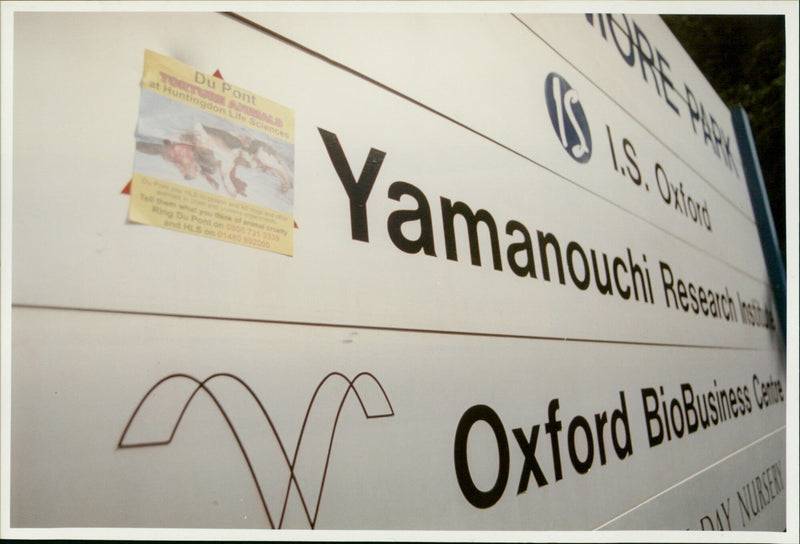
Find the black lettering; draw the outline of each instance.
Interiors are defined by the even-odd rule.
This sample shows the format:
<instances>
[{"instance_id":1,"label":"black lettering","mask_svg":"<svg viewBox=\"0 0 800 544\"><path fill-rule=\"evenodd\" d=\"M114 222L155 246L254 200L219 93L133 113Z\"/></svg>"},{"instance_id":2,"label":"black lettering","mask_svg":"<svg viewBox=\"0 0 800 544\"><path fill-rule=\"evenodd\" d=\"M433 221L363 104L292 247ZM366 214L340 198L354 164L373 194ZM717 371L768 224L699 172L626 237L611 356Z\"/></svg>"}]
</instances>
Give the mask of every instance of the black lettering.
<instances>
[{"instance_id":1,"label":"black lettering","mask_svg":"<svg viewBox=\"0 0 800 544\"><path fill-rule=\"evenodd\" d=\"M481 261L477 227L479 222L484 223L489 230L494 269L502 271L502 266L497 229L494 219L488 211L481 209L474 214L469 206L462 202L451 203L449 199L441 197L441 206L445 236L446 254L448 259L458 261L457 254L454 221L455 215L461 215L467 225L472 264L480 267Z\"/></svg>"},{"instance_id":2,"label":"black lettering","mask_svg":"<svg viewBox=\"0 0 800 544\"><path fill-rule=\"evenodd\" d=\"M740 407L739 409L739 413L744 415L746 411L748 411L746 406L745 399L744 391L741 387L737 387L736 392L736 396Z\"/></svg>"},{"instance_id":3,"label":"black lettering","mask_svg":"<svg viewBox=\"0 0 800 544\"><path fill-rule=\"evenodd\" d=\"M568 429L568 450L571 461L576 471L582 475L588 472L593 462L594 450L593 440L590 427L588 421L583 417L578 414L571 422ZM586 458L582 460L578 457L575 440L575 434L578 428L582 428L587 444L587 451Z\"/></svg>"},{"instance_id":4,"label":"black lettering","mask_svg":"<svg viewBox=\"0 0 800 544\"><path fill-rule=\"evenodd\" d=\"M676 399L673 398L670 403L670 418L672 422L672 427L676 437L680 438L683 436L685 428L684 416L681 407L680 402ZM676 423L677 419L675 416L675 411L676 407L679 416L680 422L680 428L678 428Z\"/></svg>"},{"instance_id":5,"label":"black lettering","mask_svg":"<svg viewBox=\"0 0 800 544\"><path fill-rule=\"evenodd\" d=\"M542 264L543 272L543 277L546 281L550 281L550 271L547 253L547 246L549 245L553 247L555 254L558 272L559 281L562 285L565 284L563 266L559 243L555 236L551 233L547 233L546 235L540 231L537 231L540 256L540 260Z\"/></svg>"},{"instance_id":6,"label":"black lettering","mask_svg":"<svg viewBox=\"0 0 800 544\"><path fill-rule=\"evenodd\" d=\"M667 89L668 88L674 92L674 87L672 82L667 75L670 65L657 49L656 53L658 64L658 70L661 75L661 81L665 99L668 104L676 114L681 115L677 107L670 98Z\"/></svg>"},{"instance_id":7,"label":"black lettering","mask_svg":"<svg viewBox=\"0 0 800 544\"><path fill-rule=\"evenodd\" d=\"M474 506L478 508L487 508L493 506L501 497L505 489L509 473L509 449L504 427L498 415L489 407L485 405L475 405L468 409L462 416L457 427L454 444L454 462L457 479L462 492L467 500ZM472 479L467 458L467 440L472 426L479 421L483 421L489 424L494 433L498 448L499 462L499 468L496 480L492 488L488 491L483 491L477 488Z\"/></svg>"},{"instance_id":8,"label":"black lettering","mask_svg":"<svg viewBox=\"0 0 800 544\"><path fill-rule=\"evenodd\" d=\"M591 280L589 267L587 258L583 250L579 244L573 241L568 244L567 249L567 263L570 276L574 283L579 289L584 290L588 289ZM578 279L573 263L573 256L576 252L580 256L583 266L583 279Z\"/></svg>"},{"instance_id":9,"label":"black lettering","mask_svg":"<svg viewBox=\"0 0 800 544\"><path fill-rule=\"evenodd\" d=\"M607 40L605 28L603 19L602 15L598 14L598 18L597 18L601 33L602 37ZM588 22L594 27L594 14L588 13L585 16Z\"/></svg>"},{"instance_id":10,"label":"black lettering","mask_svg":"<svg viewBox=\"0 0 800 544\"><path fill-rule=\"evenodd\" d=\"M610 425L611 425L612 441L617 455L620 460L633 454L633 452L630 429L624 392L620 391L619 393L621 405L621 409L615 409L612 414ZM621 422L624 433L625 444L623 445L617 434L618 427L618 422Z\"/></svg>"},{"instance_id":11,"label":"black lettering","mask_svg":"<svg viewBox=\"0 0 800 544\"><path fill-rule=\"evenodd\" d=\"M641 185L642 179L640 170L636 161L636 152L631 143L627 138L623 138L623 148L626 156L629 162L629 166L627 167L628 173L632 180L637 185ZM633 170L630 168L633 167Z\"/></svg>"},{"instance_id":12,"label":"black lettering","mask_svg":"<svg viewBox=\"0 0 800 544\"><path fill-rule=\"evenodd\" d=\"M641 390L644 413L646 421L647 430L649 445L652 448L662 443L664 438L662 421L658 414L658 399L656 391L652 388L645 388ZM652 423L657 424L657 432L653 427ZM651 399L653 403L652 407L649 406Z\"/></svg>"},{"instance_id":13,"label":"black lettering","mask_svg":"<svg viewBox=\"0 0 800 544\"><path fill-rule=\"evenodd\" d=\"M614 20L613 15L609 13L606 15L608 22L609 29L617 49L624 60L630 67L634 66L635 60L635 49L633 44L632 35L627 17L625 14L621 14L626 28L623 34L627 39L628 44L627 46L628 52L624 51L618 39L617 34L616 27L618 23ZM598 17L598 20L602 20L602 17Z\"/></svg>"},{"instance_id":14,"label":"black lettering","mask_svg":"<svg viewBox=\"0 0 800 544\"><path fill-rule=\"evenodd\" d=\"M511 221L506 224L506 234L511 235L515 232L521 232L523 236L523 241L510 244L507 249L507 258L509 266L516 275L522 277L529 276L536 279L535 263L534 262L532 244L529 232L523 224L517 221ZM516 254L525 251L526 260L526 264L522 265L516 261Z\"/></svg>"},{"instance_id":15,"label":"black lettering","mask_svg":"<svg viewBox=\"0 0 800 544\"><path fill-rule=\"evenodd\" d=\"M397 210L390 214L387 221L387 228L391 239L397 248L405 252L414 254L422 250L426 255L435 256L434 241L430 208L427 200L423 192L413 185L402 181L398 181L389 186L388 197L398 202L404 194L413 198L417 201L417 210ZM414 221L419 222L419 228L420 234L416 240L409 239L402 233L402 226L406 223Z\"/></svg>"},{"instance_id":16,"label":"black lettering","mask_svg":"<svg viewBox=\"0 0 800 544\"><path fill-rule=\"evenodd\" d=\"M686 424L689 435L698 430L699 424L697 412L694 406L694 394L691 385L688 383L683 383L681 386L684 410L686 414Z\"/></svg>"},{"instance_id":17,"label":"black lettering","mask_svg":"<svg viewBox=\"0 0 800 544\"><path fill-rule=\"evenodd\" d=\"M618 291L621 297L627 301L630 297L631 291L630 287L625 287L624 290L620 284L618 269L621 267L627 274L627 268L623 260L619 257L615 257L613 263L613 267L615 282Z\"/></svg>"},{"instance_id":18,"label":"black lettering","mask_svg":"<svg viewBox=\"0 0 800 544\"><path fill-rule=\"evenodd\" d=\"M728 398L727 392L724 390L720 390L720 402L719 406L721 419L723 422L730 418L731 414L731 408L730 401Z\"/></svg>"},{"instance_id":19,"label":"black lettering","mask_svg":"<svg viewBox=\"0 0 800 544\"><path fill-rule=\"evenodd\" d=\"M320 128L318 128L329 156L336 172L349 198L351 223L351 235L353 240L369 242L366 203L380 169L385 156L383 151L371 148L360 175L357 183L340 144L337 135Z\"/></svg>"},{"instance_id":20,"label":"black lettering","mask_svg":"<svg viewBox=\"0 0 800 544\"><path fill-rule=\"evenodd\" d=\"M708 396L707 394L708 400L711 424L717 425L719 421L717 406L717 400L713 392L709 391ZM714 383L716 384L716 380Z\"/></svg>"},{"instance_id":21,"label":"black lettering","mask_svg":"<svg viewBox=\"0 0 800 544\"><path fill-rule=\"evenodd\" d=\"M547 481L535 456L540 425L534 425L531 431L530 440L527 439L521 428L516 428L512 431L525 458L525 460L520 477L517 493L518 495L527 491L530 473L533 473L538 486L541 487L547 485Z\"/></svg>"},{"instance_id":22,"label":"black lettering","mask_svg":"<svg viewBox=\"0 0 800 544\"><path fill-rule=\"evenodd\" d=\"M645 279L641 268L638 264L634 264L632 260L632 255L630 249L627 249L627 252L629 260L629 265L631 273L633 289L635 300L639 301L638 287L636 279L639 277L642 288L644 301L648 302L647 288L645 283Z\"/></svg>"},{"instance_id":23,"label":"black lettering","mask_svg":"<svg viewBox=\"0 0 800 544\"><path fill-rule=\"evenodd\" d=\"M666 204L670 204L671 200L670 184L667 175L663 168L659 163L655 163L655 175L660 195Z\"/></svg>"},{"instance_id":24,"label":"black lettering","mask_svg":"<svg viewBox=\"0 0 800 544\"><path fill-rule=\"evenodd\" d=\"M556 414L559 408L559 399L552 399L549 404L548 409L548 421L545 427L545 431L550 434L555 476L556 481L562 479L562 473L559 444L558 439L558 432L562 429L562 425L560 421L556 419Z\"/></svg>"},{"instance_id":25,"label":"black lettering","mask_svg":"<svg viewBox=\"0 0 800 544\"><path fill-rule=\"evenodd\" d=\"M715 154L720 158L720 148L722 144L720 129L717 123L712 115L709 115L711 128L712 140L712 146Z\"/></svg>"},{"instance_id":26,"label":"black lettering","mask_svg":"<svg viewBox=\"0 0 800 544\"><path fill-rule=\"evenodd\" d=\"M702 397L702 405L701 402L701 397L699 396L696 397L697 405L698 419L704 430L710 426L709 419L708 397L704 394Z\"/></svg>"},{"instance_id":27,"label":"black lettering","mask_svg":"<svg viewBox=\"0 0 800 544\"><path fill-rule=\"evenodd\" d=\"M645 69L645 65L648 65L659 96L661 96L661 94L655 72L654 65L654 58L652 50L648 40L642 31L634 21L633 25L635 34L636 45L639 52L640 65L643 78L646 83L648 80L647 73ZM647 49L647 54L645 54L644 45Z\"/></svg>"},{"instance_id":28,"label":"black lettering","mask_svg":"<svg viewBox=\"0 0 800 544\"><path fill-rule=\"evenodd\" d=\"M605 465L606 463L605 443L604 439L603 430L608 420L607 414L605 411L599 414L595 414L595 421L598 440L598 447L601 465ZM613 427L612 429L612 436L613 434Z\"/></svg>"},{"instance_id":29,"label":"black lettering","mask_svg":"<svg viewBox=\"0 0 800 544\"><path fill-rule=\"evenodd\" d=\"M745 527L750 520L751 516L747 501L742 497L742 493L739 491L737 491L737 495L739 506L740 514L742 521L742 526ZM747 519L745 521L745 514L747 515ZM745 492L745 487L741 490Z\"/></svg>"},{"instance_id":30,"label":"black lettering","mask_svg":"<svg viewBox=\"0 0 800 544\"><path fill-rule=\"evenodd\" d=\"M674 281L670 266L662 261L659 261L660 269L661 271L662 283L664 290L664 294L666 302L668 308L671 307L669 295L671 294L676 307L678 307L678 300L673 287ZM666 274L670 275L668 281L666 275Z\"/></svg>"},{"instance_id":31,"label":"black lettering","mask_svg":"<svg viewBox=\"0 0 800 544\"><path fill-rule=\"evenodd\" d=\"M590 250L596 285L599 292L604 295L607 294L613 294L613 290L609 268L608 257L604 252L603 255L603 261L605 272L605 281L601 282L598 266L596 253L594 249Z\"/></svg>"},{"instance_id":32,"label":"black lettering","mask_svg":"<svg viewBox=\"0 0 800 544\"><path fill-rule=\"evenodd\" d=\"M692 128L695 134L697 134L696 121L700 120L699 110L698 109L697 102L692 92L689 87L685 83L685 88L687 100L687 105L689 109L690 115L690 119L692 124Z\"/></svg>"}]
</instances>

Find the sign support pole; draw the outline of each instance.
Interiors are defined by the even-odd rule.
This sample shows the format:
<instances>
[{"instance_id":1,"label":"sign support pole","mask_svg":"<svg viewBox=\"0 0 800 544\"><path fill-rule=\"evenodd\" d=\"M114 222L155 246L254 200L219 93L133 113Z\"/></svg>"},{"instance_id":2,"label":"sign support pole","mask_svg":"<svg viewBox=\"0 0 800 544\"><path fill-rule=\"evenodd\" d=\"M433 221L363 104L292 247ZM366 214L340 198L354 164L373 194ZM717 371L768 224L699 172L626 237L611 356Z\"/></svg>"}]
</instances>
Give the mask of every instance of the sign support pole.
<instances>
[{"instance_id":1,"label":"sign support pole","mask_svg":"<svg viewBox=\"0 0 800 544\"><path fill-rule=\"evenodd\" d=\"M741 156L744 173L753 208L755 218L773 292L784 340L786 343L786 279L779 246L757 151L746 110L741 106L737 106L731 109L732 120Z\"/></svg>"}]
</instances>

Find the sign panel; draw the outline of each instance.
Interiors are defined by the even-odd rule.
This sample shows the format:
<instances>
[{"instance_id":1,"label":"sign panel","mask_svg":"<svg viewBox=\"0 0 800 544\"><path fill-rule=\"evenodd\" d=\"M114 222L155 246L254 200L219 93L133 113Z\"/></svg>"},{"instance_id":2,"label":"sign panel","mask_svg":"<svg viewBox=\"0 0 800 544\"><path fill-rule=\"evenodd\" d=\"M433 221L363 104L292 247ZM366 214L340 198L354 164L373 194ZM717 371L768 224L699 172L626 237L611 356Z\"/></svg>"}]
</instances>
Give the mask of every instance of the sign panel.
<instances>
[{"instance_id":1,"label":"sign panel","mask_svg":"<svg viewBox=\"0 0 800 544\"><path fill-rule=\"evenodd\" d=\"M590 25L580 26L583 16L501 15L432 15L422 22L414 15L383 16L374 14L247 14L252 19L305 46L310 47L424 103L452 119L462 122L557 174L692 245L697 246L739 268L757 275L764 274L763 262L748 257L761 249L753 232L752 212L743 178L727 179L727 168L712 171L735 185L735 190L719 190L710 173L696 170L714 165L706 157L688 158L668 138L695 147L685 126L665 126L656 104L648 93L632 92L642 78L629 70L620 70L615 56L600 64L593 57L598 53ZM545 100L554 108L562 103L568 87L583 116L583 130L573 131L566 106L557 111L542 107ZM364 48L355 42L337 39L337 22L357 24L373 47ZM566 134L574 135L573 145L584 141L587 149L578 162L567 147ZM472 96L504 96L504 100L493 102L491 108L475 108ZM564 47L554 36L560 36L582 54L564 60ZM407 53L390 64L383 61L401 43ZM681 58L687 56L670 34L670 45ZM471 63L446 63L446 59L464 55ZM561 100L553 100L554 80L563 90ZM541 34L529 19L551 30L547 35ZM708 87L692 63L691 75ZM437 42L437 55L430 55L427 44ZM728 117L724 118L726 134L734 133ZM444 42L437 39L443 32L455 38ZM728 113L714 94L716 109ZM427 39L404 40L410 33ZM732 153L739 160L735 141ZM738 195L736 202L731 201L731 193ZM734 236L738 244L727 243Z\"/></svg>"},{"instance_id":2,"label":"sign panel","mask_svg":"<svg viewBox=\"0 0 800 544\"><path fill-rule=\"evenodd\" d=\"M737 451L686 482L668 490L602 527L609 530L623 530L644 526L654 529L674 527L677 519L683 519L688 530L736 531L753 530L767 531L780 525L787 510L787 493L786 468L774 454L786 449L786 435L785 430L767 436L746 449ZM669 526L664 518L664 512L671 513Z\"/></svg>"},{"instance_id":3,"label":"sign panel","mask_svg":"<svg viewBox=\"0 0 800 544\"><path fill-rule=\"evenodd\" d=\"M30 308L14 313L19 336L13 355L27 364L14 367L12 447L11 523L15 527L60 527L64 526L440 530L592 530L784 426L787 386L785 376L754 358L754 351L689 348L660 347L265 323ZM753 469L787 463L780 448L769 448L769 463L743 453L753 468L736 476L734 488L744 486ZM694 524L726 493L714 487L699 492ZM660 521L657 528L686 529L689 522L683 515ZM649 517L629 519L626 528L649 529ZM81 372L53 361L81 361ZM47 331L48 343L36 342L39 331ZM39 448L43 441L59 448ZM136 331L120 338L119 330Z\"/></svg>"},{"instance_id":4,"label":"sign panel","mask_svg":"<svg viewBox=\"0 0 800 544\"><path fill-rule=\"evenodd\" d=\"M540 30L530 15L176 14L17 13L15 23L13 310L9 514L11 529L73 527L442 530L578 530L657 527L680 530L719 528L714 509L759 477L764 516L738 528L781 531L786 525L786 413L789 396L784 350L755 226L737 190L719 184L730 165L708 166L674 131L687 129L672 118L660 132L650 104L657 98L594 74L569 55L603 36L584 14L562 19L576 42L568 47ZM291 177L289 208L250 197L256 176L271 173L266 186L281 192L280 174L261 169L246 140L267 142L236 124L215 125L184 104L145 105L153 76L157 85L220 90L273 100L255 112L284 112L294 132L271 137ZM148 215L173 203L176 215L182 205L246 220L254 208L286 217L284 246L266 248L224 235L169 225ZM685 55L656 18L634 18L676 74ZM77 71L86 88L65 88L57 101L42 101L52 77ZM231 159L219 172L202 168L212 139L214 160ZM79 108L88 89L103 115L90 116ZM344 28L376 44L371 48L340 37ZM136 173L130 196L118 194L132 167ZM743 468L732 487L709 485ZM112 38L96 30L122 26L130 31ZM93 62L66 65L56 51ZM91 126L78 144L68 133ZM680 504L686 492L696 497L690 509ZM197 29L224 40L198 40ZM691 79L696 98L707 90ZM144 93L138 88L145 54ZM125 219L166 227L144 228Z\"/></svg>"},{"instance_id":5,"label":"sign panel","mask_svg":"<svg viewBox=\"0 0 800 544\"><path fill-rule=\"evenodd\" d=\"M291 261L267 258L255 253L213 245L217 259L209 263L207 241L186 239L177 243L148 229L134 229L113 219L114 210L106 205L107 218L83 218L86 223L65 241L58 221L17 231L17 264L45 270L69 262L69 270L42 285L34 275L20 275L15 289L20 303L246 318L504 334L709 345L770 347L777 339L766 311L773 315L764 277L745 273L627 213L625 209L570 184L556 174L425 110L275 40L254 35L252 44L234 45L219 55L239 59L241 47L259 48L287 67L281 88L299 100L305 122L297 138L305 160L297 164L296 176L309 180L306 199L296 198L295 213L300 227L294 244L304 244ZM32 183L17 190L15 198L42 206L42 194ZM20 161L33 177L55 175L53 164ZM327 82L328 99L321 101L307 90L307 78ZM87 190L50 193L64 203L103 193ZM262 277L281 283L265 302L255 294ZM36 131L20 129L20 153L43 136ZM42 106L32 98L19 97L19 110L38 115ZM549 141L557 141L542 94L539 102ZM625 316L612 331L598 316L622 310ZM237 274L250 277L249 281L225 281L229 262L237 262ZM747 311L745 319L740 302L759 308L760 329ZM319 285L321 274L330 288L316 288L313 304L306 303L310 285ZM515 305L534 309L523 320L506 309ZM112 260L94 249L100 242L119 256ZM106 141L123 130L116 126L100 128ZM460 311L442 311L442 301L462 306ZM594 308L579 314L557 310L573 307ZM596 217L592 223L571 221L572 217ZM249 88L276 86L271 78ZM94 179L75 175L78 187ZM701 301L700 287L715 301ZM221 19L222 31L236 22ZM363 111L384 112L365 119ZM488 221L473 217L482 210ZM407 127L386 132L385 126ZM362 175L366 184L355 190ZM106 237L95 235L103 227Z\"/></svg>"},{"instance_id":6,"label":"sign panel","mask_svg":"<svg viewBox=\"0 0 800 544\"><path fill-rule=\"evenodd\" d=\"M675 151L694 170L695 174L716 189L720 197L729 201L748 217L753 218L741 164L740 156L728 109L662 21L656 17L616 14L588 14L580 17L535 17L521 14L520 19L537 35L557 50L560 55L597 83L600 88L636 118L667 148ZM573 31L585 37L585 43L565 38ZM615 79L624 78L626 85L615 84ZM587 46L592 48L592 57L587 54Z\"/></svg>"}]
</instances>

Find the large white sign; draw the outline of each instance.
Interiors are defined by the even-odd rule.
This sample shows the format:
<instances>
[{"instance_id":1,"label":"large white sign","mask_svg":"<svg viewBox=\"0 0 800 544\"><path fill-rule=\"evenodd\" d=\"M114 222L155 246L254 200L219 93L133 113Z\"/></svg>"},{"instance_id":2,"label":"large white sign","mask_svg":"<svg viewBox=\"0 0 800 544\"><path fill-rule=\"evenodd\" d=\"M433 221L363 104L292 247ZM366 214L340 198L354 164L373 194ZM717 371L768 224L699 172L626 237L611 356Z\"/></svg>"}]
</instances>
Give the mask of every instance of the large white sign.
<instances>
[{"instance_id":1,"label":"large white sign","mask_svg":"<svg viewBox=\"0 0 800 544\"><path fill-rule=\"evenodd\" d=\"M14 22L13 267L9 451L8 522L12 530L73 527L438 530L747 529L782 532L787 524L786 412L789 397L784 346L728 111L658 16L613 15L213 13L16 13ZM213 96L214 85L249 91L294 111L292 165L227 124L224 132L201 124L173 141L136 143L144 53L150 50L198 71L173 84L194 105ZM291 188L294 229L291 257L225 241L247 233L245 219L192 211L166 186L137 205L177 227L172 230L126 222L131 197L120 192L130 177L137 148L197 190L230 183L229 210L241 202L243 171L260 169L263 178L247 178L247 194L274 178L276 196ZM245 111L246 91L238 91L236 111ZM215 237L188 236L209 226Z\"/></svg>"}]
</instances>

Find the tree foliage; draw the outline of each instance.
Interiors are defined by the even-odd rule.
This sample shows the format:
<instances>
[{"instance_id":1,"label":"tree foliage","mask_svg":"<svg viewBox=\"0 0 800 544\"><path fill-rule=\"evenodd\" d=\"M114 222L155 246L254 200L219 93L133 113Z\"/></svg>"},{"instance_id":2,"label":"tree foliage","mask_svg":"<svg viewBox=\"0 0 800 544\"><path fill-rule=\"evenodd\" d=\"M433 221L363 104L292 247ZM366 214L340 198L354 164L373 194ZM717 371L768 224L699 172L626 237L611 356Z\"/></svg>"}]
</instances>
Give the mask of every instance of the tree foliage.
<instances>
[{"instance_id":1,"label":"tree foliage","mask_svg":"<svg viewBox=\"0 0 800 544\"><path fill-rule=\"evenodd\" d=\"M663 19L728 107L740 105L747 110L756 145L785 266L786 252L785 237L785 16L697 15L663 15Z\"/></svg>"}]
</instances>

